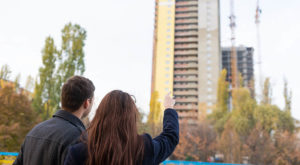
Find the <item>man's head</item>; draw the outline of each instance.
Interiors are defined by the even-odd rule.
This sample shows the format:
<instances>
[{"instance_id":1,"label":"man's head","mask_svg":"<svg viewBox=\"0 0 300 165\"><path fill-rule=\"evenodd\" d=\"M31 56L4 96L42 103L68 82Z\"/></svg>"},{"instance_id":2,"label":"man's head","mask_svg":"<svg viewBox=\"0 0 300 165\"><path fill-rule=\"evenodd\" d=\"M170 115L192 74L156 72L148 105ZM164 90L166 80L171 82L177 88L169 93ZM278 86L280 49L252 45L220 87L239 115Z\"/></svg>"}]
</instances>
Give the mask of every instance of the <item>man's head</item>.
<instances>
[{"instance_id":1,"label":"man's head","mask_svg":"<svg viewBox=\"0 0 300 165\"><path fill-rule=\"evenodd\" d=\"M93 103L93 99L95 88L95 87L92 82L88 79L84 77L80 76L74 76L70 78L65 83L62 88L61 95L61 101L62 107L63 109L72 113L75 113L80 110L82 111L82 117L84 117L88 115L91 109Z\"/></svg>"}]
</instances>

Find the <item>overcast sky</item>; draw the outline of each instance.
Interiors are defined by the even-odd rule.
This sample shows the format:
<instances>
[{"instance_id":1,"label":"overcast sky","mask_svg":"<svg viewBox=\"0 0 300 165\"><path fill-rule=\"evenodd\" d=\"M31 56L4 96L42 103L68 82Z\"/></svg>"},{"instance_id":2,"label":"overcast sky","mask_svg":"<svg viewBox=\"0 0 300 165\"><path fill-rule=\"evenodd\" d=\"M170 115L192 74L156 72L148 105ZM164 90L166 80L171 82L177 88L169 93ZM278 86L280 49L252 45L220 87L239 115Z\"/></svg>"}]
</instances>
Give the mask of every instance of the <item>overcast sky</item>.
<instances>
[{"instance_id":1,"label":"overcast sky","mask_svg":"<svg viewBox=\"0 0 300 165\"><path fill-rule=\"evenodd\" d=\"M96 105L107 92L116 89L121 89L136 96L138 106L147 112L149 108L151 77L152 51L154 19L154 0L116 0L112 1L88 0L81 1L77 0L11 0L7 1L1 0L0 5L0 66L8 64L13 72L12 79L20 72L22 76L22 81L24 85L27 75L36 76L41 65L41 51L43 47L45 38L50 35L54 37L56 45L60 47L61 39L61 30L66 23L70 22L79 24L87 30L87 37L85 49L86 69L85 75L96 84ZM299 74L300 68L300 55L299 51L300 37L300 8L300 0L262 0L261 5L262 10L261 25L261 39L263 62L262 66L264 77L270 77L273 88L273 102L280 107L284 107L283 94L283 78L287 79L293 92L292 108L292 115L300 120L300 78ZM236 0L235 7L237 22L236 36L238 45L242 45L256 47L256 31L254 19L256 0ZM228 27L229 5L229 0L221 0L221 46L230 46L230 31Z\"/></svg>"}]
</instances>

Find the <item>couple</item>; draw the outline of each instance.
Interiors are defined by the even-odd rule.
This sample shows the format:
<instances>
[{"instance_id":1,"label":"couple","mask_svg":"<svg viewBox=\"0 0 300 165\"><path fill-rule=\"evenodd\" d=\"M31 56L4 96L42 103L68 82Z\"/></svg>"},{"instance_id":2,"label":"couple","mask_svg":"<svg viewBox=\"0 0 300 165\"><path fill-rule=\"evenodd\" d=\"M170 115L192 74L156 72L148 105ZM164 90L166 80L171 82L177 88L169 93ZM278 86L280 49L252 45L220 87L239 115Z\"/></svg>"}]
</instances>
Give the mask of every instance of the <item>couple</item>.
<instances>
[{"instance_id":1,"label":"couple","mask_svg":"<svg viewBox=\"0 0 300 165\"><path fill-rule=\"evenodd\" d=\"M163 132L158 136L153 139L147 134L139 135L137 131L137 122L138 110L132 97L127 93L117 90L108 93L102 100L96 111L95 116L87 130L80 119L87 116L91 110L93 104L95 87L89 79L79 76L73 76L63 85L61 93L61 100L62 110L59 110L52 118L37 125L28 133L21 148L19 155L13 164L16 165L95 165L157 165L166 159L174 150L179 141L179 131L178 116L176 112L173 108L175 102L168 94L165 98L164 104L165 108L163 122Z\"/></svg>"}]
</instances>

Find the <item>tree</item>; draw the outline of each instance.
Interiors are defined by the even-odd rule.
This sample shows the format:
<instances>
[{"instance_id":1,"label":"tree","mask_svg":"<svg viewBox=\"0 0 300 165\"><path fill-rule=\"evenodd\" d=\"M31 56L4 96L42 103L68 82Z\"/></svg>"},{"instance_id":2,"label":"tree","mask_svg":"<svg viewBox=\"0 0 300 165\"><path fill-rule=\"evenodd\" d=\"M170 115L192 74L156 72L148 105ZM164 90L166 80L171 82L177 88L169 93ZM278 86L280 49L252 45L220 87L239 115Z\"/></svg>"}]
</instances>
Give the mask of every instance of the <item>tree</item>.
<instances>
[{"instance_id":1,"label":"tree","mask_svg":"<svg viewBox=\"0 0 300 165\"><path fill-rule=\"evenodd\" d=\"M243 146L243 155L247 156L249 159L249 163L253 164L262 165L272 165L276 157L276 153L275 151L276 149L270 136L269 132L268 132L259 124L256 125L256 126L251 132Z\"/></svg>"},{"instance_id":2,"label":"tree","mask_svg":"<svg viewBox=\"0 0 300 165\"><path fill-rule=\"evenodd\" d=\"M240 141L240 137L236 131L234 130L236 129L232 129L233 126L231 121L230 120L226 123L224 131L222 133L221 137L218 139L217 146L218 151L222 153L224 156L224 161L230 163L240 163L242 160L242 142Z\"/></svg>"},{"instance_id":3,"label":"tree","mask_svg":"<svg viewBox=\"0 0 300 165\"><path fill-rule=\"evenodd\" d=\"M230 115L228 108L229 94L229 84L226 80L226 77L227 73L226 69L223 69L220 76L218 81L217 98L216 108L214 109L212 113L209 117L211 119L214 126L218 134L221 135L221 134L224 129L224 125L227 121L229 119Z\"/></svg>"},{"instance_id":4,"label":"tree","mask_svg":"<svg viewBox=\"0 0 300 165\"><path fill-rule=\"evenodd\" d=\"M255 125L254 114L254 110L256 106L256 102L251 96L249 89L245 88L236 88L238 89L233 89L232 93L233 103L233 110L231 116L232 123L233 127L239 135L244 137L248 135L250 131Z\"/></svg>"},{"instance_id":5,"label":"tree","mask_svg":"<svg viewBox=\"0 0 300 165\"><path fill-rule=\"evenodd\" d=\"M261 100L262 104L271 104L272 100L272 93L270 81L270 78L266 78L266 79L264 83L263 91L262 102Z\"/></svg>"},{"instance_id":6,"label":"tree","mask_svg":"<svg viewBox=\"0 0 300 165\"><path fill-rule=\"evenodd\" d=\"M56 100L56 96L59 91L58 91L56 86L58 85L55 78L56 70L57 50L55 46L53 38L49 37L47 37L45 41L45 45L43 50L42 53L42 61L43 65L39 70L39 74L38 79L36 82L34 93L33 106L38 113L42 115L43 119L45 120L52 116L52 115L56 110L58 106L58 102Z\"/></svg>"},{"instance_id":7,"label":"tree","mask_svg":"<svg viewBox=\"0 0 300 165\"><path fill-rule=\"evenodd\" d=\"M161 112L162 110L161 106L161 102L157 99L159 98L159 93L156 91L155 91L151 94L150 107L150 112L149 114L147 123L150 127L151 133L149 133L153 136L155 136L159 134L161 130Z\"/></svg>"},{"instance_id":8,"label":"tree","mask_svg":"<svg viewBox=\"0 0 300 165\"><path fill-rule=\"evenodd\" d=\"M31 107L31 103L29 97L23 93L16 89L13 82L8 82L0 88L0 113L1 111L0 120L0 150L2 151L17 152L22 143L25 136L28 132L36 123L40 121L36 113Z\"/></svg>"},{"instance_id":9,"label":"tree","mask_svg":"<svg viewBox=\"0 0 300 165\"><path fill-rule=\"evenodd\" d=\"M8 65L4 65L1 67L0 74L0 79L9 80L11 72L11 71Z\"/></svg>"},{"instance_id":10,"label":"tree","mask_svg":"<svg viewBox=\"0 0 300 165\"><path fill-rule=\"evenodd\" d=\"M205 120L200 123L194 124L188 124L186 120L180 122L180 140L172 156L172 159L200 161L208 161L209 157L214 157L216 149L216 133L210 125L208 121Z\"/></svg>"},{"instance_id":11,"label":"tree","mask_svg":"<svg viewBox=\"0 0 300 165\"><path fill-rule=\"evenodd\" d=\"M285 105L284 110L289 112L290 114L291 110L291 105L292 97L292 93L293 92L289 91L288 87L288 83L287 80L284 80L284 87L283 96L284 94Z\"/></svg>"},{"instance_id":12,"label":"tree","mask_svg":"<svg viewBox=\"0 0 300 165\"><path fill-rule=\"evenodd\" d=\"M60 65L58 69L59 77L61 81L61 82L65 82L68 78L76 74L77 75L82 75L85 71L85 67L84 58L85 54L83 49L85 44L84 42L86 39L86 31L78 25L77 24L73 25L70 23L66 25L65 26L62 31L62 44L59 56Z\"/></svg>"},{"instance_id":13,"label":"tree","mask_svg":"<svg viewBox=\"0 0 300 165\"><path fill-rule=\"evenodd\" d=\"M278 131L275 135L275 139L276 155L276 159L274 163L272 164L285 165L293 165L300 164L300 142L299 138L297 138L296 134L293 134L289 132L285 131L284 132Z\"/></svg>"},{"instance_id":14,"label":"tree","mask_svg":"<svg viewBox=\"0 0 300 165\"><path fill-rule=\"evenodd\" d=\"M34 109L41 114L44 120L45 120L52 116L60 106L60 91L63 83L69 78L74 75L81 75L85 72L84 53L83 49L84 47L84 42L86 38L86 31L78 25L69 23L63 28L62 33L62 43L61 50L58 50L55 45L53 38L47 37L44 48L42 52L42 56L43 66L39 70L39 74L37 79L35 83L34 98L33 105Z\"/></svg>"}]
</instances>

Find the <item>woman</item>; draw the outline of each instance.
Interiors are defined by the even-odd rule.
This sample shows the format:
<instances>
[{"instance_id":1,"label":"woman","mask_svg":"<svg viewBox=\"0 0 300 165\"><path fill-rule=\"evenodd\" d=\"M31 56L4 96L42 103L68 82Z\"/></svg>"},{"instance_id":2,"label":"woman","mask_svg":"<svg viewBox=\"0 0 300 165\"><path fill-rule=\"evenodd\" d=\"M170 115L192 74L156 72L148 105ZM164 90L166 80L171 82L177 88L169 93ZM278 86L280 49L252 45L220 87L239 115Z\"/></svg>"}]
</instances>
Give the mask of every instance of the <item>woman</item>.
<instances>
[{"instance_id":1,"label":"woman","mask_svg":"<svg viewBox=\"0 0 300 165\"><path fill-rule=\"evenodd\" d=\"M179 141L179 130L178 117L177 113L173 108L175 100L171 98L169 93L165 98L164 104L165 108L163 122L163 132L153 140L149 134L138 135L137 128L137 122L138 110L131 96L127 93L118 90L114 90L106 95L101 102L96 112L95 116L87 130L87 135L83 137L81 142L70 147L65 161L65 165L144 165L157 165L166 159L174 150Z\"/></svg>"}]
</instances>

